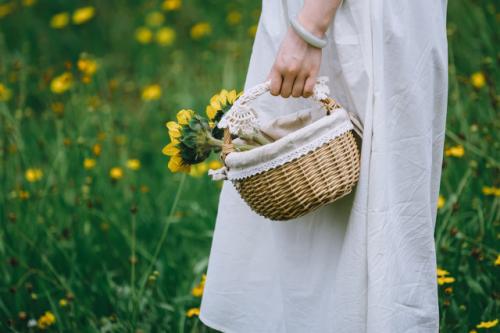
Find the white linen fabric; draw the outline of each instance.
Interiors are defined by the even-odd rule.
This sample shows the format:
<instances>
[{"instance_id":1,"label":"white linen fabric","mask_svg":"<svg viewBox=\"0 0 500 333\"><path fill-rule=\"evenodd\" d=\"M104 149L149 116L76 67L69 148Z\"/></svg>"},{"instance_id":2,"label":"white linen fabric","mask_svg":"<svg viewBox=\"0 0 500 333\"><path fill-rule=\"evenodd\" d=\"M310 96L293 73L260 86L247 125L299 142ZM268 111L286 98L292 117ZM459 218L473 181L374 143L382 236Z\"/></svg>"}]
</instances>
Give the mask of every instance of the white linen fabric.
<instances>
[{"instance_id":1,"label":"white linen fabric","mask_svg":"<svg viewBox=\"0 0 500 333\"><path fill-rule=\"evenodd\" d=\"M348 110L357 113L365 128L361 150L361 171L358 185L350 195L300 218L284 222L270 221L256 214L245 204L229 181L223 183L208 266L206 283L201 305L200 319L208 326L224 332L252 333L269 332L326 332L371 333L438 332L439 313L437 295L434 231L442 161L448 87L447 80L446 0L403 1L399 0L344 0L327 34L328 45L324 48L320 74L331 77L329 85L333 97ZM288 0L288 14L280 0L264 0L245 85L246 89L265 80L287 28L286 15L295 16L302 6L302 0ZM266 95L253 103L260 116L270 119L312 106L307 99L287 99Z\"/></svg>"}]
</instances>

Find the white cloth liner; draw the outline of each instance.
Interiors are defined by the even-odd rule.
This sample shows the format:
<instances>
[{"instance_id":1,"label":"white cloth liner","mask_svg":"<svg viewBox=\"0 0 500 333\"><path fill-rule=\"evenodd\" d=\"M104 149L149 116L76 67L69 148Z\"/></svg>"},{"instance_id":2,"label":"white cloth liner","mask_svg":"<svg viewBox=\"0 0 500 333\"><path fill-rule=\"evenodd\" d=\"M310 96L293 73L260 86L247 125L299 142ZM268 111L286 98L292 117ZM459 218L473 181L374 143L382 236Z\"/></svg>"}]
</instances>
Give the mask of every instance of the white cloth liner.
<instances>
[{"instance_id":1,"label":"white cloth liner","mask_svg":"<svg viewBox=\"0 0 500 333\"><path fill-rule=\"evenodd\" d=\"M245 178L271 169L284 164L302 156L354 128L350 120L349 115L345 109L340 108L332 111L331 115L326 115L318 120L283 137L271 143L247 151L239 152L233 152L227 155L225 162L228 169L227 176L229 180L233 180Z\"/></svg>"}]
</instances>

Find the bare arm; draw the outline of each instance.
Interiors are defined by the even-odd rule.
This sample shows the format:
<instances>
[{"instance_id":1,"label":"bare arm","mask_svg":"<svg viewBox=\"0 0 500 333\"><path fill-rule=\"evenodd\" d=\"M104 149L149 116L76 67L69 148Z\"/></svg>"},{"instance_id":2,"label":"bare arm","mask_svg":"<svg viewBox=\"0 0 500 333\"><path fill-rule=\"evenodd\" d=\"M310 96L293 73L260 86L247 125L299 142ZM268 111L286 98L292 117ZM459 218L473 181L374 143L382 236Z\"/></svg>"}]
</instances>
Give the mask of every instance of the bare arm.
<instances>
[{"instance_id":1,"label":"bare arm","mask_svg":"<svg viewBox=\"0 0 500 333\"><path fill-rule=\"evenodd\" d=\"M308 98L312 93L313 89L319 70L321 62L322 50L310 45L298 36L290 26L282 42L274 63L268 77L271 81L271 94L276 96L280 95L285 98L290 96L297 97L303 96ZM297 18L300 24L309 31L319 37L323 37L330 24L341 1L342 0L305 0L304 5Z\"/></svg>"}]
</instances>

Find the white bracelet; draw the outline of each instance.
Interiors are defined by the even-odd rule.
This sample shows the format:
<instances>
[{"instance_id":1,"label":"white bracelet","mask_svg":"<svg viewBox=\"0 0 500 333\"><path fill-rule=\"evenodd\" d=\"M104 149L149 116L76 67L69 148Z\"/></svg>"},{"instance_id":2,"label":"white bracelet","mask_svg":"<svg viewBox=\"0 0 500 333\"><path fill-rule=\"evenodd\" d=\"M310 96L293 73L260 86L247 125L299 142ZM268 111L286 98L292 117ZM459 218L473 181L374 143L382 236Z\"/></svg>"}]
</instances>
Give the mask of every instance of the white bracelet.
<instances>
[{"instance_id":1,"label":"white bracelet","mask_svg":"<svg viewBox=\"0 0 500 333\"><path fill-rule=\"evenodd\" d=\"M307 30L298 22L297 18L294 18L290 20L291 25L297 34L305 41L309 44L315 47L319 48L323 48L326 46L327 42L326 38L320 38L316 36Z\"/></svg>"}]
</instances>

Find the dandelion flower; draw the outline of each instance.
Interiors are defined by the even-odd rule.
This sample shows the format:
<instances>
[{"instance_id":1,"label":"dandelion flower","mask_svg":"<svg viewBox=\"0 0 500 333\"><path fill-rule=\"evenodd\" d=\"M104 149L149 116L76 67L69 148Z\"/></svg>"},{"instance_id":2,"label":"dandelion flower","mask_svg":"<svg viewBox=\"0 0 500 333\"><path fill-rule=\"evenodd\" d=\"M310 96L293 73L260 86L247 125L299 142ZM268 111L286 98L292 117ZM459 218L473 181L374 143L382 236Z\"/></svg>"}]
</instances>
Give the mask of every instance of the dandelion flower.
<instances>
[{"instance_id":1,"label":"dandelion flower","mask_svg":"<svg viewBox=\"0 0 500 333\"><path fill-rule=\"evenodd\" d=\"M148 26L155 27L161 26L164 22L165 18L163 14L161 12L156 11L149 13L146 17L146 23Z\"/></svg>"},{"instance_id":2,"label":"dandelion flower","mask_svg":"<svg viewBox=\"0 0 500 333\"><path fill-rule=\"evenodd\" d=\"M60 307L66 307L68 305L68 301L67 300L63 298L64 299L60 299L59 302Z\"/></svg>"},{"instance_id":3,"label":"dandelion flower","mask_svg":"<svg viewBox=\"0 0 500 333\"><path fill-rule=\"evenodd\" d=\"M85 58L80 58L77 63L77 67L84 75L91 76L95 73L97 69L97 65L96 61L91 59Z\"/></svg>"},{"instance_id":4,"label":"dandelion flower","mask_svg":"<svg viewBox=\"0 0 500 333\"><path fill-rule=\"evenodd\" d=\"M151 42L153 37L153 33L152 32L149 28L145 27L140 27L136 29L135 34L135 38L139 43L143 44L147 44Z\"/></svg>"},{"instance_id":5,"label":"dandelion flower","mask_svg":"<svg viewBox=\"0 0 500 333\"><path fill-rule=\"evenodd\" d=\"M65 92L71 88L73 81L73 77L71 73L70 72L66 72L56 77L51 81L50 88L52 92L57 94L61 94Z\"/></svg>"},{"instance_id":6,"label":"dandelion flower","mask_svg":"<svg viewBox=\"0 0 500 333\"><path fill-rule=\"evenodd\" d=\"M212 30L210 23L206 22L199 22L192 27L190 33L192 38L196 40L200 39L211 34Z\"/></svg>"},{"instance_id":7,"label":"dandelion flower","mask_svg":"<svg viewBox=\"0 0 500 333\"><path fill-rule=\"evenodd\" d=\"M38 319L37 324L38 328L43 329L45 329L52 325L56 322L56 318L55 317L50 311L47 311Z\"/></svg>"},{"instance_id":8,"label":"dandelion flower","mask_svg":"<svg viewBox=\"0 0 500 333\"><path fill-rule=\"evenodd\" d=\"M192 165L192 167L190 171L190 176L195 177L200 177L206 174L206 173L208 169L208 165L206 162L202 162L197 164Z\"/></svg>"},{"instance_id":9,"label":"dandelion flower","mask_svg":"<svg viewBox=\"0 0 500 333\"><path fill-rule=\"evenodd\" d=\"M486 195L500 196L500 188L499 188L493 186L491 187L487 186L483 186L482 188L482 192L485 196Z\"/></svg>"},{"instance_id":10,"label":"dandelion flower","mask_svg":"<svg viewBox=\"0 0 500 333\"><path fill-rule=\"evenodd\" d=\"M443 269L439 268L437 268L437 276L442 276L449 275L449 272Z\"/></svg>"},{"instance_id":11,"label":"dandelion flower","mask_svg":"<svg viewBox=\"0 0 500 333\"><path fill-rule=\"evenodd\" d=\"M142 93L142 98L144 101L148 101L157 100L161 97L162 91L160 85L156 84L152 84L147 86L143 88Z\"/></svg>"},{"instance_id":12,"label":"dandelion flower","mask_svg":"<svg viewBox=\"0 0 500 333\"><path fill-rule=\"evenodd\" d=\"M249 27L248 31L248 35L253 38L256 36L257 29L257 25L253 25Z\"/></svg>"},{"instance_id":13,"label":"dandelion flower","mask_svg":"<svg viewBox=\"0 0 500 333\"><path fill-rule=\"evenodd\" d=\"M41 169L37 168L30 168L25 171L25 177L28 182L36 182L40 180L43 176L43 173Z\"/></svg>"},{"instance_id":14,"label":"dandelion flower","mask_svg":"<svg viewBox=\"0 0 500 333\"><path fill-rule=\"evenodd\" d=\"M70 17L69 18L69 13L65 12L63 12L61 13L56 14L51 18L50 22L50 26L55 29L60 29L65 27L68 25Z\"/></svg>"},{"instance_id":15,"label":"dandelion flower","mask_svg":"<svg viewBox=\"0 0 500 333\"><path fill-rule=\"evenodd\" d=\"M92 169L94 168L96 164L96 160L91 158L85 158L83 164L84 168L88 170Z\"/></svg>"},{"instance_id":16,"label":"dandelion flower","mask_svg":"<svg viewBox=\"0 0 500 333\"><path fill-rule=\"evenodd\" d=\"M472 74L470 78L471 85L475 88L478 89L482 88L486 83L486 78L484 74L484 73L479 71Z\"/></svg>"},{"instance_id":17,"label":"dandelion flower","mask_svg":"<svg viewBox=\"0 0 500 333\"><path fill-rule=\"evenodd\" d=\"M497 266L500 266L500 254L498 254L496 259L494 263L496 267Z\"/></svg>"},{"instance_id":18,"label":"dandelion flower","mask_svg":"<svg viewBox=\"0 0 500 333\"><path fill-rule=\"evenodd\" d=\"M462 145L458 145L449 148L445 150L445 155L459 158L463 156L465 152L464 148Z\"/></svg>"},{"instance_id":19,"label":"dandelion flower","mask_svg":"<svg viewBox=\"0 0 500 333\"><path fill-rule=\"evenodd\" d=\"M169 27L164 27L160 29L159 29L156 34L156 42L161 46L168 46L173 44L176 35L175 30Z\"/></svg>"},{"instance_id":20,"label":"dandelion flower","mask_svg":"<svg viewBox=\"0 0 500 333\"><path fill-rule=\"evenodd\" d=\"M199 316L200 312L200 309L198 308L193 308L189 309L186 313L187 318L188 317Z\"/></svg>"},{"instance_id":21,"label":"dandelion flower","mask_svg":"<svg viewBox=\"0 0 500 333\"><path fill-rule=\"evenodd\" d=\"M22 0L22 5L26 7L30 7L34 5L36 2L36 0Z\"/></svg>"},{"instance_id":22,"label":"dandelion flower","mask_svg":"<svg viewBox=\"0 0 500 333\"><path fill-rule=\"evenodd\" d=\"M444 207L446 201L444 197L441 195L439 195L437 205L438 208L440 209Z\"/></svg>"},{"instance_id":23,"label":"dandelion flower","mask_svg":"<svg viewBox=\"0 0 500 333\"><path fill-rule=\"evenodd\" d=\"M0 18L2 18L10 14L14 9L14 3L12 2L8 3L2 4L0 6Z\"/></svg>"},{"instance_id":24,"label":"dandelion flower","mask_svg":"<svg viewBox=\"0 0 500 333\"><path fill-rule=\"evenodd\" d=\"M118 180L122 178L124 174L122 169L119 167L115 167L111 168L109 173L110 177L114 180Z\"/></svg>"},{"instance_id":25,"label":"dandelion flower","mask_svg":"<svg viewBox=\"0 0 500 333\"><path fill-rule=\"evenodd\" d=\"M439 268L437 268L437 280L439 285L442 285L448 283L452 283L456 280L453 277L449 276L449 272L443 269Z\"/></svg>"},{"instance_id":26,"label":"dandelion flower","mask_svg":"<svg viewBox=\"0 0 500 333\"><path fill-rule=\"evenodd\" d=\"M236 25L241 22L242 16L242 15L239 11L233 10L229 12L226 18L227 23L231 25Z\"/></svg>"},{"instance_id":27,"label":"dandelion flower","mask_svg":"<svg viewBox=\"0 0 500 333\"><path fill-rule=\"evenodd\" d=\"M86 22L90 20L94 17L95 13L95 8L92 6L88 6L76 9L73 13L72 19L73 23L78 25Z\"/></svg>"},{"instance_id":28,"label":"dandelion flower","mask_svg":"<svg viewBox=\"0 0 500 333\"><path fill-rule=\"evenodd\" d=\"M92 150L92 151L95 156L99 156L101 154L102 150L102 146L98 143L97 143L93 145Z\"/></svg>"},{"instance_id":29,"label":"dandelion flower","mask_svg":"<svg viewBox=\"0 0 500 333\"><path fill-rule=\"evenodd\" d=\"M181 0L165 0L162 5L162 9L168 11L172 11L180 9L180 8L182 5L182 4Z\"/></svg>"},{"instance_id":30,"label":"dandelion flower","mask_svg":"<svg viewBox=\"0 0 500 333\"><path fill-rule=\"evenodd\" d=\"M491 328L495 327L499 323L499 319L496 319L491 321L481 322L480 324L476 325L476 328Z\"/></svg>"},{"instance_id":31,"label":"dandelion flower","mask_svg":"<svg viewBox=\"0 0 500 333\"><path fill-rule=\"evenodd\" d=\"M218 169L222 167L224 165L218 160L213 160L208 163L208 167L211 169Z\"/></svg>"},{"instance_id":32,"label":"dandelion flower","mask_svg":"<svg viewBox=\"0 0 500 333\"><path fill-rule=\"evenodd\" d=\"M200 283L193 288L191 292L192 295L196 297L201 297L203 294L203 292L206 280L206 275L204 274L203 273Z\"/></svg>"},{"instance_id":33,"label":"dandelion flower","mask_svg":"<svg viewBox=\"0 0 500 333\"><path fill-rule=\"evenodd\" d=\"M126 163L127 168L134 171L139 170L141 166L140 160L136 159L128 159Z\"/></svg>"},{"instance_id":34,"label":"dandelion flower","mask_svg":"<svg viewBox=\"0 0 500 333\"><path fill-rule=\"evenodd\" d=\"M6 86L1 83L0 84L0 102L5 102L7 101L11 98L12 94L11 90L6 87Z\"/></svg>"}]
</instances>

